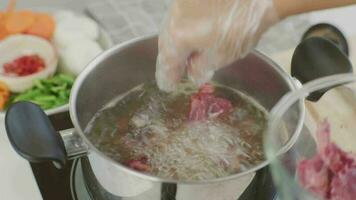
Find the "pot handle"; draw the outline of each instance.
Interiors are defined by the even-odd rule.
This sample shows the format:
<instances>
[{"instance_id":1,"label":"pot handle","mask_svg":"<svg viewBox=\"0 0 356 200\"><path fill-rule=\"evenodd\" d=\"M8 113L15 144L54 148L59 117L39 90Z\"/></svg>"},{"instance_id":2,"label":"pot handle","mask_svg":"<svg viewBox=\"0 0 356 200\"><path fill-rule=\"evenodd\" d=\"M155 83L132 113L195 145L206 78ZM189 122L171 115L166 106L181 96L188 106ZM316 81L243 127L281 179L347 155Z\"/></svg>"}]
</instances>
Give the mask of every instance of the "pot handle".
<instances>
[{"instance_id":1,"label":"pot handle","mask_svg":"<svg viewBox=\"0 0 356 200\"><path fill-rule=\"evenodd\" d=\"M294 52L291 65L291 75L296 78L303 84L314 80L320 78L332 75L346 73L353 73L353 68L348 56L348 47L346 39L336 27L328 24L317 24L309 29L303 37L303 39ZM326 89L320 90L310 94L307 98L308 100L316 102L329 90L335 87L337 86Z\"/></svg>"},{"instance_id":2,"label":"pot handle","mask_svg":"<svg viewBox=\"0 0 356 200\"><path fill-rule=\"evenodd\" d=\"M52 161L56 167L60 169L65 167L67 160L67 155L63 141L60 135L56 131L44 111L38 105L28 102L18 102L11 106L6 113L5 120L5 126L7 134L11 144L17 153L26 159L31 162L35 162Z\"/></svg>"}]
</instances>

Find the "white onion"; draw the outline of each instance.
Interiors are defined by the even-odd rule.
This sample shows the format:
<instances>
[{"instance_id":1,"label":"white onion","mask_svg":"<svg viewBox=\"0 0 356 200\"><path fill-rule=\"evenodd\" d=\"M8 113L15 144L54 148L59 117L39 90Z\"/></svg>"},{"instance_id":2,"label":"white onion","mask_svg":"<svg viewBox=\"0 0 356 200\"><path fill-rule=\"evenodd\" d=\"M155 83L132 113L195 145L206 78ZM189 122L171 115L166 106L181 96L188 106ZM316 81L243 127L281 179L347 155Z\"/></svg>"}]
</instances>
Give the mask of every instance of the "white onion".
<instances>
[{"instance_id":1,"label":"white onion","mask_svg":"<svg viewBox=\"0 0 356 200\"><path fill-rule=\"evenodd\" d=\"M78 15L70 11L63 11L55 13L55 16L57 24L56 29L53 40L55 45L59 52L60 63L59 67L61 72L66 73L73 75L78 75L86 66L93 58L103 51L97 42L99 35L99 28L96 22L89 18L81 15Z\"/></svg>"},{"instance_id":2,"label":"white onion","mask_svg":"<svg viewBox=\"0 0 356 200\"><path fill-rule=\"evenodd\" d=\"M99 28L96 22L89 18L89 17L75 15L72 17L69 16L65 17L59 18L56 25L56 31L54 32L61 31L66 31L76 35L82 35L93 41L97 40L99 36ZM58 35L55 32L55 36Z\"/></svg>"},{"instance_id":3,"label":"white onion","mask_svg":"<svg viewBox=\"0 0 356 200\"><path fill-rule=\"evenodd\" d=\"M89 40L91 39L87 39L85 35L83 33L76 31L66 30L62 28L63 29L59 29L57 28L54 34L53 41L57 49L61 50L66 48L68 46L75 43L80 40Z\"/></svg>"},{"instance_id":4,"label":"white onion","mask_svg":"<svg viewBox=\"0 0 356 200\"><path fill-rule=\"evenodd\" d=\"M103 51L101 47L95 42L88 40L79 40L75 43L73 43L65 48L64 50L60 51L60 70L61 72L73 75L79 75L80 72L83 71L87 64L99 54Z\"/></svg>"},{"instance_id":5,"label":"white onion","mask_svg":"<svg viewBox=\"0 0 356 200\"><path fill-rule=\"evenodd\" d=\"M60 11L56 11L53 15L56 22L57 24L60 21L67 19L70 19L75 17L76 15L75 13L69 10L58 10Z\"/></svg>"}]
</instances>

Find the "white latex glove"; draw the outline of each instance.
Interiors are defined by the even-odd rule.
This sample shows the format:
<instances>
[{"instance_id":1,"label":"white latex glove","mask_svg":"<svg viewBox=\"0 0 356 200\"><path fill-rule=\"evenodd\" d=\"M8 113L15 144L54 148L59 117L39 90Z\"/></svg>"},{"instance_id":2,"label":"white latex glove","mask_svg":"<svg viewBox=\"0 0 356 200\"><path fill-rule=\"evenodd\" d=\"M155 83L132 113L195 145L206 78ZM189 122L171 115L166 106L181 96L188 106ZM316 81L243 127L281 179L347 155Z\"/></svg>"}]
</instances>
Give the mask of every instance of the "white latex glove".
<instances>
[{"instance_id":1,"label":"white latex glove","mask_svg":"<svg viewBox=\"0 0 356 200\"><path fill-rule=\"evenodd\" d=\"M236 60L241 58L248 54L257 43L263 32L270 26L279 20L278 16L274 8L273 0L175 0L164 27L159 37L159 54L157 59L156 74L156 80L159 88L165 91L170 91L174 90L177 84L181 79L185 72L187 72L189 79L198 85L200 85L210 80L216 70L229 64Z\"/></svg>"}]
</instances>

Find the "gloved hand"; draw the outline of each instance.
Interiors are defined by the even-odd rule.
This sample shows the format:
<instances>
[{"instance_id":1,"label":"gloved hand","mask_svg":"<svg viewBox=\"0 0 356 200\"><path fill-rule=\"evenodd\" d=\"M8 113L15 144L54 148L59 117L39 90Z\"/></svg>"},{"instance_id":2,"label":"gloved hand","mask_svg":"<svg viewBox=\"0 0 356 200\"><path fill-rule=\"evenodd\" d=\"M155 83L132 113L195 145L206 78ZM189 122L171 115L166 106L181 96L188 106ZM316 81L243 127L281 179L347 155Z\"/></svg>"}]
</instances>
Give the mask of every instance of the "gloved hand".
<instances>
[{"instance_id":1,"label":"gloved hand","mask_svg":"<svg viewBox=\"0 0 356 200\"><path fill-rule=\"evenodd\" d=\"M248 54L251 49L256 45L260 37L265 30L279 20L277 13L274 8L273 0L175 0L164 27L159 37L159 54L157 59L156 74L156 80L159 88L165 91L172 91L181 79L185 72L187 72L189 79L198 85L200 85L210 80L216 70L229 64L236 60L241 58Z\"/></svg>"}]
</instances>

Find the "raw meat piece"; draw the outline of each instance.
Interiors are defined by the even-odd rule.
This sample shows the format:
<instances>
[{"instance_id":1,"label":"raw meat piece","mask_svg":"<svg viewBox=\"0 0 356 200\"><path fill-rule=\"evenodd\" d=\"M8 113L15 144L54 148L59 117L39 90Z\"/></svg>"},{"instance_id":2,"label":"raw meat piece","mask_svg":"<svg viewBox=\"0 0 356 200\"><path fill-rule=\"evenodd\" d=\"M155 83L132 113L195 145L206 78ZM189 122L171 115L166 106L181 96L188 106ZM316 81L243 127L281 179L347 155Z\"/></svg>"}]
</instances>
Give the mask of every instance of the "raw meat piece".
<instances>
[{"instance_id":1,"label":"raw meat piece","mask_svg":"<svg viewBox=\"0 0 356 200\"><path fill-rule=\"evenodd\" d=\"M339 172L337 175L335 175L331 183L331 199L334 200L354 200L356 197L356 166L351 166L353 167L348 167Z\"/></svg>"},{"instance_id":2,"label":"raw meat piece","mask_svg":"<svg viewBox=\"0 0 356 200\"><path fill-rule=\"evenodd\" d=\"M355 160L356 156L350 153L348 153L339 148L336 144L330 142L330 124L325 120L318 128L317 134L318 150L318 154L312 158L303 160L298 163L297 170L300 183L304 188L321 198L328 200L349 200L356 199L356 164Z\"/></svg>"},{"instance_id":3,"label":"raw meat piece","mask_svg":"<svg viewBox=\"0 0 356 200\"><path fill-rule=\"evenodd\" d=\"M330 125L326 120L320 125L319 125L317 133L318 149L320 155L325 163L333 173L336 173L344 168L344 167L349 166L353 163L353 158L347 153L342 150L335 144L330 142Z\"/></svg>"},{"instance_id":4,"label":"raw meat piece","mask_svg":"<svg viewBox=\"0 0 356 200\"><path fill-rule=\"evenodd\" d=\"M227 100L222 98L216 97L213 95L214 89L214 87L208 84L204 84L200 89L198 93L193 94L190 98L190 105L189 120L192 121L198 121L205 120L211 117L216 117L224 113L230 112L232 110L232 106L231 102Z\"/></svg>"},{"instance_id":5,"label":"raw meat piece","mask_svg":"<svg viewBox=\"0 0 356 200\"><path fill-rule=\"evenodd\" d=\"M336 144L332 143L331 143L325 147L323 151L320 152L322 158L325 163L328 167L333 173L337 173L339 172L346 167L351 166L354 162L354 160L349 155L349 154L340 149Z\"/></svg>"},{"instance_id":6,"label":"raw meat piece","mask_svg":"<svg viewBox=\"0 0 356 200\"><path fill-rule=\"evenodd\" d=\"M319 155L318 155L313 158L308 160L302 160L298 165L298 177L300 182L304 187L307 190L313 193L320 198L327 198L328 196L329 182L328 169L327 167Z\"/></svg>"},{"instance_id":7,"label":"raw meat piece","mask_svg":"<svg viewBox=\"0 0 356 200\"><path fill-rule=\"evenodd\" d=\"M132 169L142 172L148 171L150 167L149 168L148 162L148 158L145 156L140 157L142 158L129 160L127 166Z\"/></svg>"}]
</instances>

